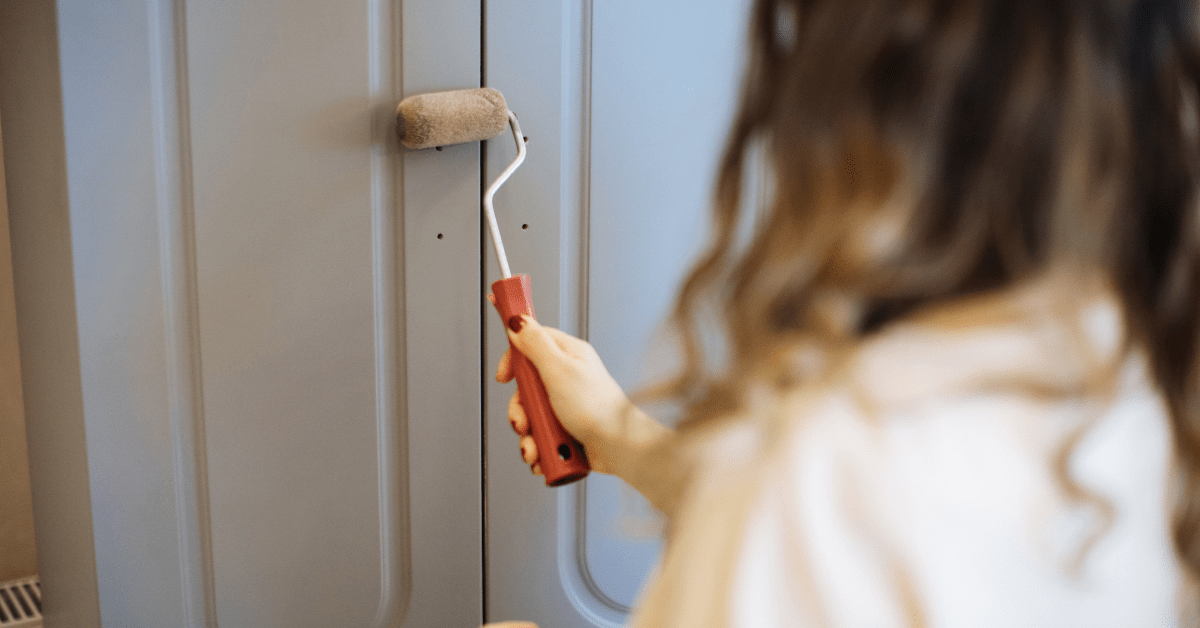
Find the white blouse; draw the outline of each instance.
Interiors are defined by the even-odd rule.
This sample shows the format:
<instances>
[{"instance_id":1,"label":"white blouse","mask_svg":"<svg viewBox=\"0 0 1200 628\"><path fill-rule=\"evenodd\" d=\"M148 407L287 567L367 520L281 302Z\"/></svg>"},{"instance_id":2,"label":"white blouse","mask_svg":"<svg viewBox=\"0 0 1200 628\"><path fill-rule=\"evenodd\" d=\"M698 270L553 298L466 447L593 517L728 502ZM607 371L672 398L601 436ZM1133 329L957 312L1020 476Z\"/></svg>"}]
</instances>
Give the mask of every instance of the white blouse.
<instances>
[{"instance_id":1,"label":"white blouse","mask_svg":"<svg viewBox=\"0 0 1200 628\"><path fill-rule=\"evenodd\" d=\"M639 628L901 627L1180 627L1184 578L1169 537L1171 443L1166 411L1139 351L1121 352L1119 315L1111 299L1101 297L1063 306L1039 287L1000 304L981 302L895 326L855 350L819 384L781 394L754 392L743 417L689 436L689 449L700 463L671 522L668 547L631 623Z\"/></svg>"}]
</instances>

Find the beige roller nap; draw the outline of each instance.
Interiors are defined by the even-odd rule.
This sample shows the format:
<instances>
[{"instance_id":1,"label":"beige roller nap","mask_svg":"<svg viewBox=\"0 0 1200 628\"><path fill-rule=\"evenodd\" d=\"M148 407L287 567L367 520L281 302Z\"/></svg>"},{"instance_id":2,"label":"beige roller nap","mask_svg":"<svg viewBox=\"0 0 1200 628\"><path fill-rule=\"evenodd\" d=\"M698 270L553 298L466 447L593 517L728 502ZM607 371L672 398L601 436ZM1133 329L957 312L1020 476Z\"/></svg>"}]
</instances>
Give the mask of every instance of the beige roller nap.
<instances>
[{"instance_id":1,"label":"beige roller nap","mask_svg":"<svg viewBox=\"0 0 1200 628\"><path fill-rule=\"evenodd\" d=\"M397 110L397 132L403 145L413 150L495 138L508 128L508 110L503 95L491 87L414 95L401 101Z\"/></svg>"}]
</instances>

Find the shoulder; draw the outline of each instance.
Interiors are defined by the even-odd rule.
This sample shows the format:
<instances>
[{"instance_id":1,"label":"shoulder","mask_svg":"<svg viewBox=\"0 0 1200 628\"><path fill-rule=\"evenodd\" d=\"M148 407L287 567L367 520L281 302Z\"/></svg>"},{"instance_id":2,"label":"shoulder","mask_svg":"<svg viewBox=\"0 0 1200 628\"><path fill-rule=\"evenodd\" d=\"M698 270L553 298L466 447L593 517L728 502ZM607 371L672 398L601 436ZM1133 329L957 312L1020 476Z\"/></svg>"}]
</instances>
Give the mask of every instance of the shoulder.
<instances>
[{"instance_id":1,"label":"shoulder","mask_svg":"<svg viewBox=\"0 0 1200 628\"><path fill-rule=\"evenodd\" d=\"M1171 625L1179 570L1168 537L1170 440L1164 409L1138 353L1122 354L1113 370L1104 361L1116 358L1112 312L1102 308L1078 312L1093 329L1081 336L1055 317L1020 316L998 321L945 318L900 326L864 345L821 384L777 394L764 389L753 394L741 419L693 436L694 453L703 460L675 526L660 579L692 582L692 591L707 591L692 607L728 617L735 626L829 625L1040 625L1079 626ZM1089 386L1111 383L1107 393Z\"/></svg>"},{"instance_id":2,"label":"shoulder","mask_svg":"<svg viewBox=\"0 0 1200 628\"><path fill-rule=\"evenodd\" d=\"M762 413L747 420L774 435L763 438L761 489L747 514L739 563L734 610L747 618L740 625L759 625L766 581L789 582L811 600L805 607L822 616L816 625L1028 625L1091 626L1173 625L1180 570L1170 541L1168 485L1171 446L1166 411L1139 352L1118 351L1119 324L1109 303L1099 299L1080 304L1064 322L1064 312L1029 311L980 324L978 314L905 324L864 345L821 386L780 396L766 421ZM778 573L780 548L787 548L786 575Z\"/></svg>"}]
</instances>

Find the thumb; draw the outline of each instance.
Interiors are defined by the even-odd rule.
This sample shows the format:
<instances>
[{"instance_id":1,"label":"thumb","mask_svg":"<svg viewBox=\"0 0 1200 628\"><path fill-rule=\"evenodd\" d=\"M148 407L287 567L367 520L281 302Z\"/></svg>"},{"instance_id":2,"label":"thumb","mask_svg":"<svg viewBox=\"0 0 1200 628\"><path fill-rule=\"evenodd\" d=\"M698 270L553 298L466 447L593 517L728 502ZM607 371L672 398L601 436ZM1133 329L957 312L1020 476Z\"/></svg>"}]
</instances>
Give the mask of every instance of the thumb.
<instances>
[{"instance_id":1,"label":"thumb","mask_svg":"<svg viewBox=\"0 0 1200 628\"><path fill-rule=\"evenodd\" d=\"M522 314L519 319L514 320L507 331L510 341L521 353L525 355L539 372L545 367L549 367L556 363L565 360L566 356L548 332L532 317ZM517 331L513 331L514 326Z\"/></svg>"}]
</instances>

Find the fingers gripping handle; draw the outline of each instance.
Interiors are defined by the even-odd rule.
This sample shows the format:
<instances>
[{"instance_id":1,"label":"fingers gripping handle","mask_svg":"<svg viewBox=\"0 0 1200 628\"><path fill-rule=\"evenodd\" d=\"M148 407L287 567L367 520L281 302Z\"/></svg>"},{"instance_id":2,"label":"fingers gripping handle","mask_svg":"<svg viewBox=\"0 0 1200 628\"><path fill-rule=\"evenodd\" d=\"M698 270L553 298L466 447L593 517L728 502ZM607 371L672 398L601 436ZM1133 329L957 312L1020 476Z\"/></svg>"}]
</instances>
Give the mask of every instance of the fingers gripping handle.
<instances>
[{"instance_id":1,"label":"fingers gripping handle","mask_svg":"<svg viewBox=\"0 0 1200 628\"><path fill-rule=\"evenodd\" d=\"M543 382L531 362L513 346L511 357L521 403L529 420L531 433L537 447L540 465L548 486L560 486L583 478L591 471L583 448L562 426L552 409ZM504 324L508 326L511 320L523 314L533 316L529 276L518 275L492 283L493 295L488 296L496 307Z\"/></svg>"},{"instance_id":2,"label":"fingers gripping handle","mask_svg":"<svg viewBox=\"0 0 1200 628\"><path fill-rule=\"evenodd\" d=\"M531 434L536 444L541 468L547 486L560 486L582 479L588 475L590 469L583 447L564 430L551 408L543 383L531 363L519 351L514 351L512 358L521 402L530 423Z\"/></svg>"}]
</instances>

